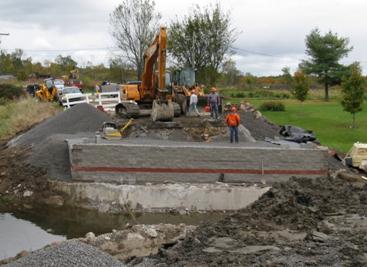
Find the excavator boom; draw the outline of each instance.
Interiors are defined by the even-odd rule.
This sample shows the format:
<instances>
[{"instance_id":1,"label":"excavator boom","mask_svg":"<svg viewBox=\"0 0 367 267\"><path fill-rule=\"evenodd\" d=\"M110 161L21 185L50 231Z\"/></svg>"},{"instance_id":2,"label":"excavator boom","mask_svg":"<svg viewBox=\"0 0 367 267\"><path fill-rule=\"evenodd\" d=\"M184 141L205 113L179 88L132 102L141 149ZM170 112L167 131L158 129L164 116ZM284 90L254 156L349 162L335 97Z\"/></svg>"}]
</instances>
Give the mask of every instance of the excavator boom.
<instances>
[{"instance_id":1,"label":"excavator boom","mask_svg":"<svg viewBox=\"0 0 367 267\"><path fill-rule=\"evenodd\" d=\"M141 95L143 99L150 97L151 99L155 99L157 95L165 90L165 81L166 59L166 50L167 36L165 27L161 27L159 32L156 36L154 40L144 53L144 71L142 77L142 82L140 90ZM154 69L155 64L158 72L158 77L157 75L158 83L158 88L155 88L155 72L154 74L155 68Z\"/></svg>"}]
</instances>

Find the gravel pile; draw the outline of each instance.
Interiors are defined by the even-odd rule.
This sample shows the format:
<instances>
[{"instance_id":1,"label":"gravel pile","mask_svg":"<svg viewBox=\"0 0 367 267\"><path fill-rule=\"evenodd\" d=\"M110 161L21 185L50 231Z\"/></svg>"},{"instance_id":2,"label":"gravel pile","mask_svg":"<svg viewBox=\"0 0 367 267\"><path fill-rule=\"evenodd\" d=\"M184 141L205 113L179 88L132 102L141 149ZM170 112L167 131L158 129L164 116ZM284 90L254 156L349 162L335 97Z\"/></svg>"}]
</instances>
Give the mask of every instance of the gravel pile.
<instances>
[{"instance_id":1,"label":"gravel pile","mask_svg":"<svg viewBox=\"0 0 367 267\"><path fill-rule=\"evenodd\" d=\"M241 111L240 114L241 119L241 123L249 130L251 134L255 139L260 141L264 141L266 137L270 138L274 138L276 136L280 136L279 133L280 127L270 122L264 117L262 116L257 118L255 112L247 111Z\"/></svg>"},{"instance_id":2,"label":"gravel pile","mask_svg":"<svg viewBox=\"0 0 367 267\"><path fill-rule=\"evenodd\" d=\"M49 246L33 252L26 256L4 266L9 267L47 267L51 266L64 267L77 266L94 267L120 267L125 265L108 254L101 251L94 247L75 240L69 240L56 245Z\"/></svg>"},{"instance_id":3,"label":"gravel pile","mask_svg":"<svg viewBox=\"0 0 367 267\"><path fill-rule=\"evenodd\" d=\"M100 111L88 104L79 104L41 123L19 137L11 141L11 145L20 146L32 146L32 152L27 161L32 165L38 167L45 168L49 177L56 179L71 179L67 145L64 139L79 137L93 137L95 133L101 126L103 122L112 120L107 114Z\"/></svg>"}]
</instances>

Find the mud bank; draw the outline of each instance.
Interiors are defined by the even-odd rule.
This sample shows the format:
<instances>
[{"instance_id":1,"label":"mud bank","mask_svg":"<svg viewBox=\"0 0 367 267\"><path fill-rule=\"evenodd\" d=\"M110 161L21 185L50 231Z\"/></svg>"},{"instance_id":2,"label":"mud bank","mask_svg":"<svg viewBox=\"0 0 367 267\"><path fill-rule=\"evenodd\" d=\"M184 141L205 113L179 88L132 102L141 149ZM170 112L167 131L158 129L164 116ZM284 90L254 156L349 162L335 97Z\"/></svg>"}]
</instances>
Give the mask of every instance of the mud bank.
<instances>
[{"instance_id":1,"label":"mud bank","mask_svg":"<svg viewBox=\"0 0 367 267\"><path fill-rule=\"evenodd\" d=\"M118 185L103 183L71 183L56 181L49 181L49 188L64 195L67 200L66 204L95 209L101 212L120 212L128 210L142 212L159 212L176 211L180 212L205 211L224 211L237 210L245 207L257 200L263 194L269 190L269 186L255 185L230 185L222 183L210 184L170 184L126 185Z\"/></svg>"}]
</instances>

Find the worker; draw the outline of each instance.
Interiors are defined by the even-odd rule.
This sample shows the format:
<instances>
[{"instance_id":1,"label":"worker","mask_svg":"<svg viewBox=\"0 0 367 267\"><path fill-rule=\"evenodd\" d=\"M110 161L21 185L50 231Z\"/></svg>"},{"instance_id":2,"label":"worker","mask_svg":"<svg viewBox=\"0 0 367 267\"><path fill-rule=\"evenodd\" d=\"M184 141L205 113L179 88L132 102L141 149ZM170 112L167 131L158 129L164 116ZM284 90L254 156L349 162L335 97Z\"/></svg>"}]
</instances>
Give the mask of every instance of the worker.
<instances>
[{"instance_id":1,"label":"worker","mask_svg":"<svg viewBox=\"0 0 367 267\"><path fill-rule=\"evenodd\" d=\"M213 87L211 88L211 92L208 96L208 106L210 107L211 117L214 119L218 119L218 112L219 100L219 96L215 87Z\"/></svg>"},{"instance_id":2,"label":"worker","mask_svg":"<svg viewBox=\"0 0 367 267\"><path fill-rule=\"evenodd\" d=\"M197 116L200 116L199 112L197 108L198 98L196 94L196 91L193 89L191 92L189 108L189 114L192 116L194 111Z\"/></svg>"},{"instance_id":3,"label":"worker","mask_svg":"<svg viewBox=\"0 0 367 267\"><path fill-rule=\"evenodd\" d=\"M234 105L231 109L231 112L227 115L226 120L227 125L228 125L230 132L230 141L232 144L234 140L237 144L238 142L238 127L240 123L240 117L238 113L237 114L237 109Z\"/></svg>"}]
</instances>

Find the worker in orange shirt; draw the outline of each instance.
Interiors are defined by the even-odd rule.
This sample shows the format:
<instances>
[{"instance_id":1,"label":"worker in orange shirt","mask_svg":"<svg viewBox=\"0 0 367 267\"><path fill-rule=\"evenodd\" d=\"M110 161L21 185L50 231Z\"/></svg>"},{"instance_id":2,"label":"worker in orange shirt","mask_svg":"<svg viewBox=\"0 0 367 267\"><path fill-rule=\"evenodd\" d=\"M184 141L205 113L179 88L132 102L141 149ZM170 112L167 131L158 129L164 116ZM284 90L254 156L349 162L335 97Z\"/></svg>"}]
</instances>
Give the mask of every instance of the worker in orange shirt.
<instances>
[{"instance_id":1,"label":"worker in orange shirt","mask_svg":"<svg viewBox=\"0 0 367 267\"><path fill-rule=\"evenodd\" d=\"M236 107L233 106L231 109L231 113L229 113L226 117L226 122L229 128L230 132L230 142L233 143L234 139L237 144L238 142L238 127L240 123L240 117L237 111Z\"/></svg>"}]
</instances>

